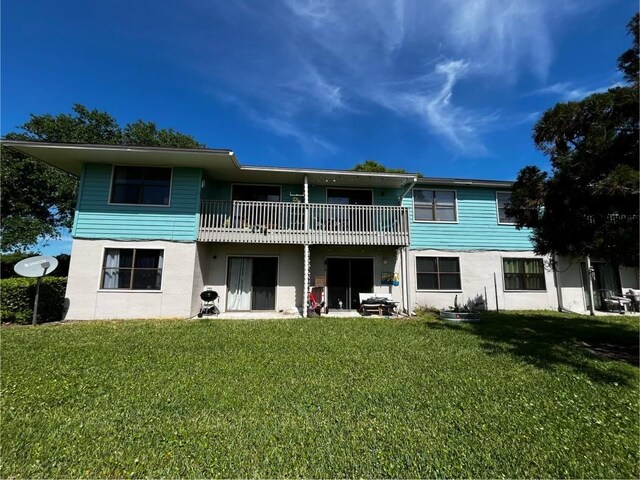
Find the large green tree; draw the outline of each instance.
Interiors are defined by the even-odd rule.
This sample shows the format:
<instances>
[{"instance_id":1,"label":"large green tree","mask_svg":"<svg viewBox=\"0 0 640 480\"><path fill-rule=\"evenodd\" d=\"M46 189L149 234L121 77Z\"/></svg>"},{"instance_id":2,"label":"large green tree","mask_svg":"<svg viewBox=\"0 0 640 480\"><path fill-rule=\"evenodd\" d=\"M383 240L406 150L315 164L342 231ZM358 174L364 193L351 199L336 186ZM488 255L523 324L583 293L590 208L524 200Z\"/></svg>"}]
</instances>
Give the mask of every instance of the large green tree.
<instances>
[{"instance_id":1,"label":"large green tree","mask_svg":"<svg viewBox=\"0 0 640 480\"><path fill-rule=\"evenodd\" d=\"M628 24L629 33L633 36L633 46L619 57L618 66L628 83L601 93L595 93L579 101L559 103L544 113L533 129L533 139L537 148L550 158L551 170L548 174L535 166L528 166L522 169L513 187L512 200L506 212L514 217L519 228L532 228L535 251L540 254L559 254L576 258L588 255L608 260L616 264L637 265L639 252L638 234L639 178L638 163L639 143L638 52L638 13Z\"/></svg>"},{"instance_id":2,"label":"large green tree","mask_svg":"<svg viewBox=\"0 0 640 480\"><path fill-rule=\"evenodd\" d=\"M385 173L408 173L403 169L398 169L388 168L376 161L372 160L365 160L364 162L356 164L351 170L354 171L366 172Z\"/></svg>"},{"instance_id":3,"label":"large green tree","mask_svg":"<svg viewBox=\"0 0 640 480\"><path fill-rule=\"evenodd\" d=\"M59 237L61 228L68 228L72 225L77 193L77 178L30 157L3 146L1 152L2 158L0 175L2 188L0 233L2 237L2 251L25 251L37 243L38 239L47 236L54 238ZM55 115L31 115L30 120L20 127L20 131L7 134L6 139L15 140L68 143L155 146L179 148L205 148L192 137L170 129L159 129L155 123L139 120L121 127L110 114L77 104L72 107L72 113Z\"/></svg>"}]
</instances>

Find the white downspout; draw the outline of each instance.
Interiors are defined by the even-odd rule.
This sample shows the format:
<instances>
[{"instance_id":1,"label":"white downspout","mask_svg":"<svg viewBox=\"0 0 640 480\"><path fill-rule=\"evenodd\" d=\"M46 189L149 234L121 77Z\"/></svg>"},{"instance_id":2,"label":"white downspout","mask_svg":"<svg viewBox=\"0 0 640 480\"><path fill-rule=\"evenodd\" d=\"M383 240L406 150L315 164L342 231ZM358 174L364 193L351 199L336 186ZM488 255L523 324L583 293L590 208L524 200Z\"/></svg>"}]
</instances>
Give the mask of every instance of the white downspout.
<instances>
[{"instance_id":1,"label":"white downspout","mask_svg":"<svg viewBox=\"0 0 640 480\"><path fill-rule=\"evenodd\" d=\"M404 265L405 277L404 282L406 291L407 311L407 316L412 316L412 311L411 294L410 283L409 278L411 274L409 268L409 262L408 247L403 247L404 255Z\"/></svg>"},{"instance_id":2,"label":"white downspout","mask_svg":"<svg viewBox=\"0 0 640 480\"><path fill-rule=\"evenodd\" d=\"M309 244L304 244L304 265L303 269L304 275L304 281L303 306L302 304L303 312L303 318L308 317L308 309L307 307L309 291L310 269L310 257ZM304 177L304 219L305 232L308 232L309 228L309 214L308 205L309 201L308 180L307 174Z\"/></svg>"},{"instance_id":3,"label":"white downspout","mask_svg":"<svg viewBox=\"0 0 640 480\"><path fill-rule=\"evenodd\" d=\"M408 317L412 316L412 307L411 296L410 279L411 273L409 269L409 247L405 245L402 249L402 262L404 274L402 279L403 285L403 296L406 302L406 311ZM413 189L416 184L418 179L417 177L414 177L405 183L406 187L400 195L399 199L401 206L405 196ZM407 225L410 230L410 219L407 217Z\"/></svg>"},{"instance_id":4,"label":"white downspout","mask_svg":"<svg viewBox=\"0 0 640 480\"><path fill-rule=\"evenodd\" d=\"M405 278L405 274L403 254L403 247L399 247L397 251L398 256L399 254L400 266L400 277L401 303L401 309L406 312L406 307L405 284L404 286Z\"/></svg>"}]
</instances>

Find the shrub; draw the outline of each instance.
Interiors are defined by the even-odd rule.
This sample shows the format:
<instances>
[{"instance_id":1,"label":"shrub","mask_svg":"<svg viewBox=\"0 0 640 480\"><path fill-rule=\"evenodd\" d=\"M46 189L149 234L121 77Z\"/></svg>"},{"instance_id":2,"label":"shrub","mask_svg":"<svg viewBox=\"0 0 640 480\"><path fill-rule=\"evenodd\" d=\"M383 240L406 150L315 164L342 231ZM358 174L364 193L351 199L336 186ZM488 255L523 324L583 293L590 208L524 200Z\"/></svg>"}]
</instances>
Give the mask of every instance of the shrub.
<instances>
[{"instance_id":1,"label":"shrub","mask_svg":"<svg viewBox=\"0 0 640 480\"><path fill-rule=\"evenodd\" d=\"M33 306L36 288L36 278L26 278L20 277L0 280L1 299L0 304L0 314L3 322L26 324L31 323L33 314ZM51 277L43 277L40 289L38 316L38 323L61 320L63 315L66 284L67 278Z\"/></svg>"}]
</instances>

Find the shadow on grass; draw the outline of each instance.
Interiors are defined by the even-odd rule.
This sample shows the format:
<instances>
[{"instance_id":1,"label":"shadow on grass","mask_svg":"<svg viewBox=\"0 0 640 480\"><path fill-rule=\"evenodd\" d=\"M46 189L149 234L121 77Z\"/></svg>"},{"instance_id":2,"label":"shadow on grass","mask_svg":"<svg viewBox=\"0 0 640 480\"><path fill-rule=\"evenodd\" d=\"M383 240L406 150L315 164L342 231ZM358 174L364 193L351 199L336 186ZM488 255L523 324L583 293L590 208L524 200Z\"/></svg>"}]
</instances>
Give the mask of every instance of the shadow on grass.
<instances>
[{"instance_id":1,"label":"shadow on grass","mask_svg":"<svg viewBox=\"0 0 640 480\"><path fill-rule=\"evenodd\" d=\"M620 368L603 368L591 360L598 358L606 361L623 362L639 367L638 323L624 323L619 319L606 319L537 312L499 313L487 312L483 314L481 322L465 324L445 324L446 328L463 330L479 336L483 341L482 346L489 354L509 354L526 363L541 369L551 369L563 365L587 374L594 381L605 383L635 384L638 376Z\"/></svg>"}]
</instances>

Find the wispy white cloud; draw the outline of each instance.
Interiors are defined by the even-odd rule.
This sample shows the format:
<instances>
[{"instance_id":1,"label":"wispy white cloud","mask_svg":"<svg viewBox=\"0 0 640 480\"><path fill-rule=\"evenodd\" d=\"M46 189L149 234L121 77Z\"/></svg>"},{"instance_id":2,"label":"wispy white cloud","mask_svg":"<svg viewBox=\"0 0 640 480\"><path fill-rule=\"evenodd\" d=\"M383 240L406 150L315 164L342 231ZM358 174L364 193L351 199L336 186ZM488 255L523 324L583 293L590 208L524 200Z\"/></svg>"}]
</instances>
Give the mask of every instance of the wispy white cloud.
<instances>
[{"instance_id":1,"label":"wispy white cloud","mask_svg":"<svg viewBox=\"0 0 640 480\"><path fill-rule=\"evenodd\" d=\"M316 106L323 111L328 112L347 108L342 96L342 87L332 84L312 65L306 65L306 67L300 69L296 76L282 85L283 89L294 93L297 98L304 98L315 103Z\"/></svg>"},{"instance_id":2,"label":"wispy white cloud","mask_svg":"<svg viewBox=\"0 0 640 480\"><path fill-rule=\"evenodd\" d=\"M326 0L284 0L284 2L295 14L312 22L317 22L319 23L325 20L331 16L330 2Z\"/></svg>"},{"instance_id":3,"label":"wispy white cloud","mask_svg":"<svg viewBox=\"0 0 640 480\"><path fill-rule=\"evenodd\" d=\"M554 55L552 40L554 28L589 4L568 0L558 3L551 0L353 0L284 0L262 3L239 1L198 5L202 17L226 19L225 42L217 41L218 32L194 29L198 47L207 46L195 63L202 76L222 90L229 91L257 124L281 136L293 138L305 149L335 151L335 147L317 127L342 116L367 114L371 107L381 106L409 119L417 118L428 132L438 136L458 153L475 154L486 152L482 137L484 133L499 126L500 111L460 92L481 83L491 84L494 89L505 88L524 77L545 78ZM576 98L582 93L569 85L557 84L554 88ZM226 55L225 45L233 45L234 55ZM320 121L309 122L310 116Z\"/></svg>"},{"instance_id":4,"label":"wispy white cloud","mask_svg":"<svg viewBox=\"0 0 640 480\"><path fill-rule=\"evenodd\" d=\"M550 39L549 24L555 13L561 8L554 2L545 2L530 0L472 0L461 2L452 2L450 43L459 52L464 53L475 60L475 67L486 74L514 77L520 72L528 70L541 77L546 75L553 54Z\"/></svg>"},{"instance_id":5,"label":"wispy white cloud","mask_svg":"<svg viewBox=\"0 0 640 480\"><path fill-rule=\"evenodd\" d=\"M422 119L429 130L445 138L454 149L460 153L478 155L485 155L487 151L480 138L480 134L488 129L498 121L499 115L495 112L479 112L457 105L453 102L454 87L469 73L469 63L461 60L443 60L436 64L431 74L404 83L411 88L402 91L402 85L396 85L397 91L381 90L375 97L381 104L401 114L408 115L415 115Z\"/></svg>"},{"instance_id":6,"label":"wispy white cloud","mask_svg":"<svg viewBox=\"0 0 640 480\"><path fill-rule=\"evenodd\" d=\"M602 93L612 88L624 86L624 82L615 82L612 84L605 86L596 87L590 86L577 86L572 82L559 82L547 86L529 93L528 95L554 95L560 97L562 100L567 101L580 100L590 95L597 93Z\"/></svg>"},{"instance_id":7,"label":"wispy white cloud","mask_svg":"<svg viewBox=\"0 0 640 480\"><path fill-rule=\"evenodd\" d=\"M233 105L244 113L248 119L277 135L286 138L291 138L297 142L305 152L310 153L321 151L331 153L336 153L340 148L320 136L315 134L311 131L300 126L295 122L287 120L281 116L272 116L266 115L244 102L236 96L223 92L218 92L214 91L210 93L221 101L225 103Z\"/></svg>"},{"instance_id":8,"label":"wispy white cloud","mask_svg":"<svg viewBox=\"0 0 640 480\"><path fill-rule=\"evenodd\" d=\"M276 134L283 137L289 137L295 139L302 147L307 152L317 151L318 149L326 151L330 153L336 153L338 150L336 146L329 142L305 130L294 123L279 118L271 117L254 117L256 121L264 126Z\"/></svg>"}]
</instances>

